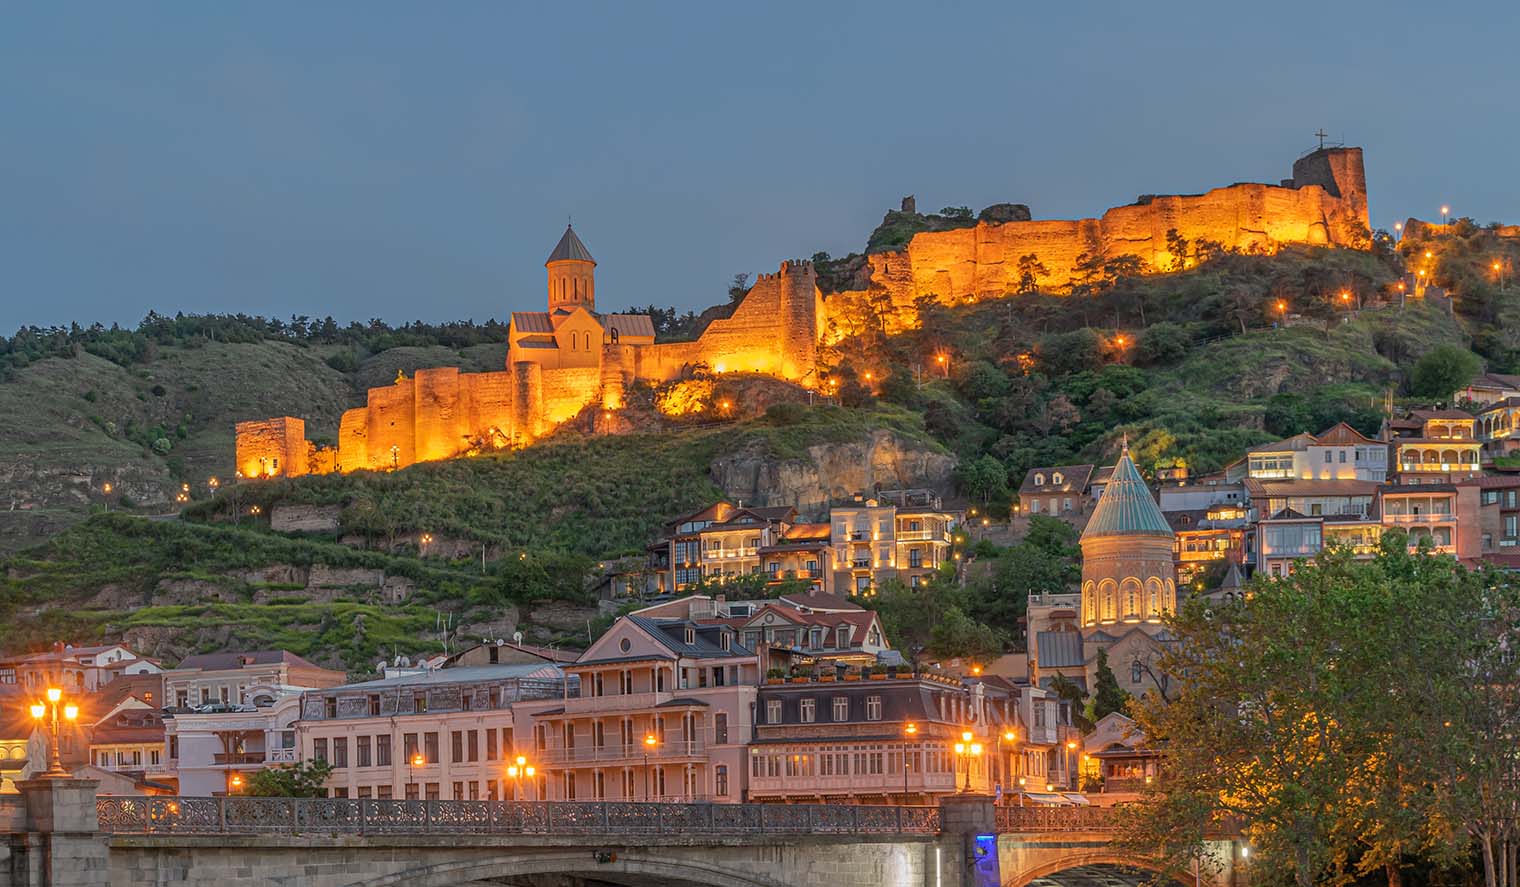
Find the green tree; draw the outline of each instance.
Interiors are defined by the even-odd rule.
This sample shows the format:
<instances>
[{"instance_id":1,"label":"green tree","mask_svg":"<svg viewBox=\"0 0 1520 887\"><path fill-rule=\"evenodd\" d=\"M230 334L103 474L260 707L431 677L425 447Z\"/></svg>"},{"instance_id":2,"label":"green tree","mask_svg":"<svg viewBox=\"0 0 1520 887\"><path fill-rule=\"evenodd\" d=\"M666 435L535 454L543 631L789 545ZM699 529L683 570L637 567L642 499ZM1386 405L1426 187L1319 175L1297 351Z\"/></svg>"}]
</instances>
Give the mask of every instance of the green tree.
<instances>
[{"instance_id":1,"label":"green tree","mask_svg":"<svg viewBox=\"0 0 1520 887\"><path fill-rule=\"evenodd\" d=\"M1038 293L1039 279L1049 277L1049 270L1040 261L1037 254L1031 253L1020 257L1017 264L1018 281L1017 293L1022 294Z\"/></svg>"},{"instance_id":2,"label":"green tree","mask_svg":"<svg viewBox=\"0 0 1520 887\"><path fill-rule=\"evenodd\" d=\"M316 798L326 796L325 781L333 768L331 764L325 761L314 760L298 762L292 765L266 768L255 773L248 778L243 794L252 796Z\"/></svg>"},{"instance_id":3,"label":"green tree","mask_svg":"<svg viewBox=\"0 0 1520 887\"><path fill-rule=\"evenodd\" d=\"M1001 462L988 454L957 467L957 482L960 489L970 497L979 498L984 505L994 498L1002 499L1008 495L1007 472Z\"/></svg>"},{"instance_id":4,"label":"green tree","mask_svg":"<svg viewBox=\"0 0 1520 887\"><path fill-rule=\"evenodd\" d=\"M1119 687L1115 676L1110 666L1106 650L1100 649L1098 653L1095 678L1093 716L1095 721L1115 712L1124 712L1130 695Z\"/></svg>"},{"instance_id":5,"label":"green tree","mask_svg":"<svg viewBox=\"0 0 1520 887\"><path fill-rule=\"evenodd\" d=\"M1414 365L1410 373L1410 388L1414 395L1435 400L1449 400L1457 390L1467 385L1481 369L1481 360L1465 348L1449 343L1436 346L1421 357Z\"/></svg>"},{"instance_id":6,"label":"green tree","mask_svg":"<svg viewBox=\"0 0 1520 887\"><path fill-rule=\"evenodd\" d=\"M1149 327L1143 331L1136 346L1136 356L1139 363L1150 366L1170 364L1179 361L1186 356L1192 340L1191 336L1183 325L1167 322L1162 322Z\"/></svg>"},{"instance_id":7,"label":"green tree","mask_svg":"<svg viewBox=\"0 0 1520 887\"><path fill-rule=\"evenodd\" d=\"M951 605L945 608L931 630L931 645L936 655L942 658L964 658L985 661L995 658L1003 652L1004 644L998 633L989 627L971 618L959 606Z\"/></svg>"}]
</instances>

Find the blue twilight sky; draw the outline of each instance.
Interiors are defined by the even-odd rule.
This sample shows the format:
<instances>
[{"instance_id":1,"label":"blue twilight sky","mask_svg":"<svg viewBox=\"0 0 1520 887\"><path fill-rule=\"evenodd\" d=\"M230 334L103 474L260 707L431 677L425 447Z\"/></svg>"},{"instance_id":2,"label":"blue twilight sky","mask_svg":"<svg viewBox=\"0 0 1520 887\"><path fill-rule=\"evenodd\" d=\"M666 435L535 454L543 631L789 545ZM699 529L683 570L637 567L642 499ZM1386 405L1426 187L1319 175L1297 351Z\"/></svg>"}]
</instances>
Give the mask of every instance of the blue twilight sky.
<instances>
[{"instance_id":1,"label":"blue twilight sky","mask_svg":"<svg viewBox=\"0 0 1520 887\"><path fill-rule=\"evenodd\" d=\"M1037 219L1093 215L1145 192L1195 192L1236 181L1278 181L1318 127L1366 149L1374 228L1408 215L1435 216L1442 201L1480 221L1520 221L1518 3L1141 3L729 2L448 3L41 3L7 6L0 32L0 335L26 324L137 322L148 310L435 320L497 317L543 304L543 262L569 215L599 262L598 306L608 309L650 302L697 308L721 299L732 273L774 270L783 258L858 249L883 212L911 192L925 211L952 204L1029 203Z\"/></svg>"}]
</instances>

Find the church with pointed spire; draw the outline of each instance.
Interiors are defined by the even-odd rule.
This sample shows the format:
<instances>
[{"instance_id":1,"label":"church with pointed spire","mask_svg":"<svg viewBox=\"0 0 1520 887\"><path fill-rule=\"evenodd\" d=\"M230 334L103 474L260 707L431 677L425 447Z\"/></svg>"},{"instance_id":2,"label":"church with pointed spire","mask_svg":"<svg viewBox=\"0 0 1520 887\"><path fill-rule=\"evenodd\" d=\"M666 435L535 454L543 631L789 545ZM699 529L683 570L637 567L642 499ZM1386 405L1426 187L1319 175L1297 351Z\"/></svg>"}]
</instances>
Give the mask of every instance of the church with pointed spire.
<instances>
[{"instance_id":1,"label":"church with pointed spire","mask_svg":"<svg viewBox=\"0 0 1520 887\"><path fill-rule=\"evenodd\" d=\"M1109 664L1123 686L1151 688L1162 678L1156 663L1167 636L1161 620L1177 609L1177 588L1173 552L1175 536L1154 496L1131 458L1126 441L1111 476L1081 536L1082 572L1080 591L1080 628L1088 687L1095 687L1098 650L1107 651ZM1120 676L1121 669L1131 673Z\"/></svg>"}]
</instances>

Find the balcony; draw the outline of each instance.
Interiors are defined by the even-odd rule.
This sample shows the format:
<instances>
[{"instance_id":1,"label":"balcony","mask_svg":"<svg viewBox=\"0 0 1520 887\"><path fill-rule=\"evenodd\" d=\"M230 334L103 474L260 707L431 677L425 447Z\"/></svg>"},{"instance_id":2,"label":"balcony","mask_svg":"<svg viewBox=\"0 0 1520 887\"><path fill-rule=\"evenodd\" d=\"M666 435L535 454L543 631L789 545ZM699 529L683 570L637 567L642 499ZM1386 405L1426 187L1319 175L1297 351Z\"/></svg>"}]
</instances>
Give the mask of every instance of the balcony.
<instances>
[{"instance_id":1,"label":"balcony","mask_svg":"<svg viewBox=\"0 0 1520 887\"><path fill-rule=\"evenodd\" d=\"M294 763L301 760L299 752L296 748L277 748L269 751L266 760L271 763Z\"/></svg>"},{"instance_id":2,"label":"balcony","mask_svg":"<svg viewBox=\"0 0 1520 887\"><path fill-rule=\"evenodd\" d=\"M1384 525L1415 525L1428 524L1455 523L1456 519L1452 513L1430 513L1410 514L1384 513L1383 518Z\"/></svg>"},{"instance_id":3,"label":"balcony","mask_svg":"<svg viewBox=\"0 0 1520 887\"><path fill-rule=\"evenodd\" d=\"M651 748L641 743L576 746L572 748L553 746L538 751L539 758L548 766L574 766L605 763L641 762L646 758L652 762L659 762L703 756L707 750L703 740L676 740L663 742Z\"/></svg>"},{"instance_id":4,"label":"balcony","mask_svg":"<svg viewBox=\"0 0 1520 887\"><path fill-rule=\"evenodd\" d=\"M948 531L920 530L901 530L896 533L896 540L900 542L932 541L949 544L950 538Z\"/></svg>"},{"instance_id":5,"label":"balcony","mask_svg":"<svg viewBox=\"0 0 1520 887\"><path fill-rule=\"evenodd\" d=\"M793 795L806 796L870 795L901 796L905 790L904 776L900 770L894 773L867 773L838 775L750 776L750 792L752 797ZM910 795L956 793L965 783L965 772L957 767L957 772L911 772L907 774L906 793ZM974 773L971 781L974 790L986 790L990 787L984 774Z\"/></svg>"},{"instance_id":6,"label":"balcony","mask_svg":"<svg viewBox=\"0 0 1520 887\"><path fill-rule=\"evenodd\" d=\"M572 698L565 701L565 714L595 714L650 709L672 700L673 694L668 691L657 691L615 695L587 696Z\"/></svg>"},{"instance_id":7,"label":"balcony","mask_svg":"<svg viewBox=\"0 0 1520 887\"><path fill-rule=\"evenodd\" d=\"M238 752L236 753L221 753L213 754L213 763L217 765L244 766L265 764L267 759L265 752Z\"/></svg>"}]
</instances>

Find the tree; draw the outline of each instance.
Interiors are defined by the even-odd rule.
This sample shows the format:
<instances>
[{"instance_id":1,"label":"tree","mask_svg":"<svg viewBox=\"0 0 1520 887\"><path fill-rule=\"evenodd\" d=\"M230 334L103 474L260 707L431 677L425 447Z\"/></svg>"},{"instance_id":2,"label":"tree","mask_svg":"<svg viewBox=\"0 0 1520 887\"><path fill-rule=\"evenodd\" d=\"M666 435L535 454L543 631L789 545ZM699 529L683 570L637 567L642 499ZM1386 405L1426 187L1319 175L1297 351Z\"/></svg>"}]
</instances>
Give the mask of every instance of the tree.
<instances>
[{"instance_id":1,"label":"tree","mask_svg":"<svg viewBox=\"0 0 1520 887\"><path fill-rule=\"evenodd\" d=\"M1126 707L1129 695L1119 687L1115 676L1110 666L1106 650L1100 649L1098 653L1095 679L1093 715L1094 720L1100 720L1108 714L1118 712L1122 713Z\"/></svg>"},{"instance_id":2,"label":"tree","mask_svg":"<svg viewBox=\"0 0 1520 887\"><path fill-rule=\"evenodd\" d=\"M256 772L248 778L243 793L250 796L315 798L326 796L325 782L333 767L325 760L300 761L292 765L267 768Z\"/></svg>"},{"instance_id":3,"label":"tree","mask_svg":"<svg viewBox=\"0 0 1520 887\"><path fill-rule=\"evenodd\" d=\"M1450 343L1437 346L1429 351L1416 362L1410 373L1410 389L1416 396L1437 400L1449 400L1457 390L1469 384L1481 368L1481 360L1465 348Z\"/></svg>"},{"instance_id":4,"label":"tree","mask_svg":"<svg viewBox=\"0 0 1520 887\"><path fill-rule=\"evenodd\" d=\"M1028 294L1038 292L1040 278L1049 278L1049 271L1040 261L1037 254L1031 253L1020 257L1017 264L1018 282L1017 293L1022 294Z\"/></svg>"},{"instance_id":5,"label":"tree","mask_svg":"<svg viewBox=\"0 0 1520 887\"><path fill-rule=\"evenodd\" d=\"M973 218L973 211L968 206L948 206L941 209L939 214L949 219L960 221L965 221Z\"/></svg>"},{"instance_id":6,"label":"tree","mask_svg":"<svg viewBox=\"0 0 1520 887\"><path fill-rule=\"evenodd\" d=\"M1168 253L1171 257L1168 270L1175 272L1184 270L1188 264L1190 245L1189 241L1181 236L1175 228L1170 228L1165 233L1165 237Z\"/></svg>"},{"instance_id":7,"label":"tree","mask_svg":"<svg viewBox=\"0 0 1520 887\"><path fill-rule=\"evenodd\" d=\"M958 487L969 496L981 499L984 505L994 498L1004 498L1009 494L1006 470L1000 461L988 454L960 466L956 470Z\"/></svg>"},{"instance_id":8,"label":"tree","mask_svg":"<svg viewBox=\"0 0 1520 887\"><path fill-rule=\"evenodd\" d=\"M1136 356L1141 364L1153 366L1175 363L1185 357L1191 344L1191 336L1185 327L1175 323L1163 322L1149 327L1142 332L1136 347Z\"/></svg>"},{"instance_id":9,"label":"tree","mask_svg":"<svg viewBox=\"0 0 1520 887\"><path fill-rule=\"evenodd\" d=\"M747 273L737 273L733 275L731 284L727 291L730 303L735 305L744 298L750 288L750 275Z\"/></svg>"},{"instance_id":10,"label":"tree","mask_svg":"<svg viewBox=\"0 0 1520 887\"><path fill-rule=\"evenodd\" d=\"M1002 654L1004 645L1000 636L993 629L972 619L959 606L951 605L946 607L931 630L931 647L940 658L967 658L975 660L990 660Z\"/></svg>"}]
</instances>

